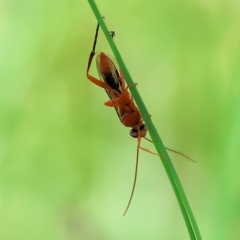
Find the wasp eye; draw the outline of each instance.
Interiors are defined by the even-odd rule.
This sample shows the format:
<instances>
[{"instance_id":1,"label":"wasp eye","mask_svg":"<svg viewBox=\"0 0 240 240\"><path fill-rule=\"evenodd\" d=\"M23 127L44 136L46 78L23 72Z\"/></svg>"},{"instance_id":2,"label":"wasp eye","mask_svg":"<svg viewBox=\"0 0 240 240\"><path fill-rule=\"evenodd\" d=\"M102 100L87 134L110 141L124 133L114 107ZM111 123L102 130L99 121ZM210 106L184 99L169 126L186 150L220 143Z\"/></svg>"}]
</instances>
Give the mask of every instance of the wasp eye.
<instances>
[{"instance_id":1,"label":"wasp eye","mask_svg":"<svg viewBox=\"0 0 240 240\"><path fill-rule=\"evenodd\" d=\"M143 137L145 137L147 132L147 129L145 124L144 124L140 126L139 131L137 129L133 128L130 130L129 134L134 138L138 138L138 134L140 131L140 136Z\"/></svg>"},{"instance_id":2,"label":"wasp eye","mask_svg":"<svg viewBox=\"0 0 240 240\"><path fill-rule=\"evenodd\" d=\"M139 130L132 128L129 133L131 137L136 138L138 137L138 131Z\"/></svg>"}]
</instances>

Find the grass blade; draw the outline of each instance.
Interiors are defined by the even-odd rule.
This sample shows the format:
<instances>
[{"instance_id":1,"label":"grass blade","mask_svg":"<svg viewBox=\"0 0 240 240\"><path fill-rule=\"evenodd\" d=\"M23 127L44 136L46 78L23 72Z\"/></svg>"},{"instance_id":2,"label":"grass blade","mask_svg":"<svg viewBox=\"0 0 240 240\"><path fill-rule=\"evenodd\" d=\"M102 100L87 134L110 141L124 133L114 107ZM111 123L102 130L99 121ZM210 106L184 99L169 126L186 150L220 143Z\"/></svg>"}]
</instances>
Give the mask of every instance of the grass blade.
<instances>
[{"instance_id":1,"label":"grass blade","mask_svg":"<svg viewBox=\"0 0 240 240\"><path fill-rule=\"evenodd\" d=\"M186 226L188 230L190 238L200 240L201 236L198 227L191 209L183 189L180 181L172 163L168 154L156 129L151 120L150 115L147 110L141 98L137 89L134 85L134 83L130 75L112 38L109 33L109 31L94 1L95 0L88 0L91 7L103 31L114 54L116 59L128 85L133 86L129 88L134 99L142 115L150 135L157 151L163 157L161 162L162 162L172 186L176 196L183 216L185 221Z\"/></svg>"}]
</instances>

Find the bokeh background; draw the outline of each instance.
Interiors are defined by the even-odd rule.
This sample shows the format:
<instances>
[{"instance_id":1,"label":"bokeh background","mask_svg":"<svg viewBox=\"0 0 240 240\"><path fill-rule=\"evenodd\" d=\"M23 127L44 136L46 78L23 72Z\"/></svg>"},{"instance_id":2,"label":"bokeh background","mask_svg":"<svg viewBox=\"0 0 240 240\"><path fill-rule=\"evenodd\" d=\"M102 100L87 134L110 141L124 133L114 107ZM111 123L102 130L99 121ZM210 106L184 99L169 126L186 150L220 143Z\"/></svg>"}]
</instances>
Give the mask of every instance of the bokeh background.
<instances>
[{"instance_id":1,"label":"bokeh background","mask_svg":"<svg viewBox=\"0 0 240 240\"><path fill-rule=\"evenodd\" d=\"M13 240L76 240L102 240L189 239L183 219L163 166L156 156L141 151L138 182L132 204L126 216L122 217L132 186L136 153L136 141L129 136L129 130L121 124L114 110L103 105L108 98L105 92L87 80L85 75L87 62L92 45L96 24L96 20L87 2L82 0L40 0L2 0L0 6L0 239ZM203 239L240 239L240 181L239 177L240 95L240 20L240 2L235 0L208 1L204 0L186 1L182 0L120 1L101 0L97 2L101 13L105 16L108 27L116 32L115 41L146 105L165 145L183 152L198 161L194 164L175 154L170 154L183 185L202 235ZM113 55L101 31L97 49ZM142 146L155 150L151 144L143 141ZM90 72L97 77L95 62Z\"/></svg>"}]
</instances>

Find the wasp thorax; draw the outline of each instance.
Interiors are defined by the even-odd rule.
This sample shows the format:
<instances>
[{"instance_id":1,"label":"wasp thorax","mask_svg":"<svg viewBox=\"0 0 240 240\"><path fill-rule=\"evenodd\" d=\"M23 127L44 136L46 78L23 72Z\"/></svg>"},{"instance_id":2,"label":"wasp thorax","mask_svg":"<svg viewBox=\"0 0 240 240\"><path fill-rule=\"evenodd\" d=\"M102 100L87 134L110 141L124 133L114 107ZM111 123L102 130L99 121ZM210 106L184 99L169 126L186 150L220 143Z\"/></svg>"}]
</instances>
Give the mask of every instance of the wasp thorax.
<instances>
[{"instance_id":1,"label":"wasp thorax","mask_svg":"<svg viewBox=\"0 0 240 240\"><path fill-rule=\"evenodd\" d=\"M139 130L134 128L131 129L129 133L131 137L136 138L138 138L138 134L140 133L140 137L145 137L147 132L147 129L145 124L144 124L140 126Z\"/></svg>"}]
</instances>

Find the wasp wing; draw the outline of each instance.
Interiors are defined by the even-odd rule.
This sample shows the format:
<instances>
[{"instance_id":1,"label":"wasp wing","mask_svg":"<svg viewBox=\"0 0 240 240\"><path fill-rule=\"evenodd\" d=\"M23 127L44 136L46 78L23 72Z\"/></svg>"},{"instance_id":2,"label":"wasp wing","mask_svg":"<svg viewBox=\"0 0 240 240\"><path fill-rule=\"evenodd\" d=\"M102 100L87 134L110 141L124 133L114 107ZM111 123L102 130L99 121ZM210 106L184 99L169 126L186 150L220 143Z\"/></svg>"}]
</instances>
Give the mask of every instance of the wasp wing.
<instances>
[{"instance_id":1,"label":"wasp wing","mask_svg":"<svg viewBox=\"0 0 240 240\"><path fill-rule=\"evenodd\" d=\"M117 68L110 58L105 54L101 52L97 57L96 59L97 63L97 68L100 79L100 80L104 82L113 89L117 91L120 94L122 94L122 86L121 88L122 83L120 79L120 75L118 70ZM119 97L114 93L106 89L105 90L111 100ZM120 114L119 109L118 107L115 107L116 112L121 122L121 119L122 115ZM101 54L105 55L104 56L104 63L101 62Z\"/></svg>"}]
</instances>

